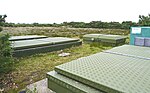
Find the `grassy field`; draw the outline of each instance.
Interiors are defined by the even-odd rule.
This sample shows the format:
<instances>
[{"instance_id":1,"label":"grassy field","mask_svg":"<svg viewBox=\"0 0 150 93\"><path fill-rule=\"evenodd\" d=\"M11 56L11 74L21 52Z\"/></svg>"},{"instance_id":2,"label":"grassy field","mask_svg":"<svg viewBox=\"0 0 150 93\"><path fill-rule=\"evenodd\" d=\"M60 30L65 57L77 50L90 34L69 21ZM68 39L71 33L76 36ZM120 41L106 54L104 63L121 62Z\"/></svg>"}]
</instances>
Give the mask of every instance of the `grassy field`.
<instances>
[{"instance_id":1,"label":"grassy field","mask_svg":"<svg viewBox=\"0 0 150 93\"><path fill-rule=\"evenodd\" d=\"M9 93L15 93L26 87L26 85L27 85L42 79L46 77L46 73L54 69L55 66L64 63L74 60L78 58L87 56L95 53L100 52L104 50L112 48L113 47L106 47L99 45L94 45L84 44L84 42L82 46L74 47L67 49L63 50L63 53L64 52L71 53L71 55L66 57L59 57L58 54L60 54L62 51L58 51L47 53L39 54L31 56L20 58L14 58L14 68L15 68L12 72L8 74L4 74L4 75L0 77L1 82L5 83L4 84L5 91L6 91ZM113 34L126 35L126 37L129 33L129 31L128 30L112 29L86 29L78 28L80 29L72 28L68 28L62 27L58 28L48 27L17 27L13 28L4 28L4 31L1 33L8 33L12 35L26 35L33 34L51 36L60 36L69 37L82 38L83 35L89 33L94 33Z\"/></svg>"},{"instance_id":2,"label":"grassy field","mask_svg":"<svg viewBox=\"0 0 150 93\"><path fill-rule=\"evenodd\" d=\"M81 37L85 34L93 33L108 34L126 35L130 34L129 33L129 30L115 29L101 29L85 28L75 28L59 27L55 28L57 27L5 27L4 29L3 27L3 32L1 33L10 33L12 35L28 35L26 34L30 35L35 34L40 35L53 36L57 36L72 37Z\"/></svg>"}]
</instances>

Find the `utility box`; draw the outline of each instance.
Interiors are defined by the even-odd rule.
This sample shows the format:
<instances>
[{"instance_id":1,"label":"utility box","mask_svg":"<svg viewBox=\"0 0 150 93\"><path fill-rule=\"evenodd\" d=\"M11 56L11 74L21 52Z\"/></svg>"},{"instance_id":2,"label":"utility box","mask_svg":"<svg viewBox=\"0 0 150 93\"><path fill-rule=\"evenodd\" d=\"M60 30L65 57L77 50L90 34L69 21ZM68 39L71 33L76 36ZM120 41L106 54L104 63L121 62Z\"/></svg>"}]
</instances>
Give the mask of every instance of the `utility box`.
<instances>
[{"instance_id":1,"label":"utility box","mask_svg":"<svg viewBox=\"0 0 150 93\"><path fill-rule=\"evenodd\" d=\"M145 46L150 47L150 38L145 38Z\"/></svg>"},{"instance_id":2,"label":"utility box","mask_svg":"<svg viewBox=\"0 0 150 93\"><path fill-rule=\"evenodd\" d=\"M150 40L149 42L150 38L150 27L131 27L130 34L130 45L134 45L143 46L150 46L149 44Z\"/></svg>"},{"instance_id":3,"label":"utility box","mask_svg":"<svg viewBox=\"0 0 150 93\"><path fill-rule=\"evenodd\" d=\"M142 37L135 37L135 39L134 44L138 46L144 46L145 42L145 39Z\"/></svg>"}]
</instances>

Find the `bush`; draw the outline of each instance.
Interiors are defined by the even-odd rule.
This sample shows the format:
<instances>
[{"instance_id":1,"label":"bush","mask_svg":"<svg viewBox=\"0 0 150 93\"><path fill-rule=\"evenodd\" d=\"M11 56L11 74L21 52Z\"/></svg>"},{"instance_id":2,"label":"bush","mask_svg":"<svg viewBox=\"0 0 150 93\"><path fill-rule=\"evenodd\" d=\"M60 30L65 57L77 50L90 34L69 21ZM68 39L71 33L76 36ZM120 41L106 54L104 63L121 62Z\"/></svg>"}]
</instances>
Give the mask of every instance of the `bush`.
<instances>
[{"instance_id":1,"label":"bush","mask_svg":"<svg viewBox=\"0 0 150 93\"><path fill-rule=\"evenodd\" d=\"M10 46L9 37L11 37L7 34L5 35L0 35L0 56L3 57L11 57L11 54L12 50Z\"/></svg>"},{"instance_id":2,"label":"bush","mask_svg":"<svg viewBox=\"0 0 150 93\"><path fill-rule=\"evenodd\" d=\"M3 30L1 26L0 28L0 32Z\"/></svg>"},{"instance_id":3,"label":"bush","mask_svg":"<svg viewBox=\"0 0 150 93\"><path fill-rule=\"evenodd\" d=\"M10 72L8 71L12 70L12 62L13 64L12 59L12 50L10 46L9 37L9 35L8 34L4 35L0 34L0 74Z\"/></svg>"}]
</instances>

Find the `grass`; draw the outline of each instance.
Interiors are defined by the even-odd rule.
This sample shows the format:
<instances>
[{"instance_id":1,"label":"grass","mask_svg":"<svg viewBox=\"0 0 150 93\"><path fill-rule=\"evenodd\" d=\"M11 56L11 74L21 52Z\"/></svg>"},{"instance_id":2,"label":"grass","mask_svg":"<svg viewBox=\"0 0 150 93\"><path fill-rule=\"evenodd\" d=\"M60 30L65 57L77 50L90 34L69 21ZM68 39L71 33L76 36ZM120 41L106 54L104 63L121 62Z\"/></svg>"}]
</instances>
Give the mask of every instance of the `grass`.
<instances>
[{"instance_id":1,"label":"grass","mask_svg":"<svg viewBox=\"0 0 150 93\"><path fill-rule=\"evenodd\" d=\"M63 63L69 62L78 58L87 56L101 51L106 49L110 49L112 47L97 47L92 45L92 46L88 44L83 44L82 46L74 47L67 49L66 48L63 52L71 53L71 55L66 57L60 57L57 55L63 51L57 51L49 53L39 54L27 57L19 58L20 59L15 59L15 64L14 66L15 70L11 73L11 77L13 77L13 79L12 81L14 85L10 86L12 87L10 88L7 87L7 91L10 93L14 93L17 92L26 87L26 85L27 85L42 79L46 77L46 73L54 69L54 67Z\"/></svg>"},{"instance_id":2,"label":"grass","mask_svg":"<svg viewBox=\"0 0 150 93\"><path fill-rule=\"evenodd\" d=\"M8 33L12 35L33 35L35 34L40 35L53 36L57 37L55 36L71 37L80 37L80 39L83 35L91 33L107 34L125 35L128 35L129 34L129 30L117 29L101 29L85 28L75 28L59 27L55 28L57 27L7 27L3 28L2 34L3 33Z\"/></svg>"},{"instance_id":3,"label":"grass","mask_svg":"<svg viewBox=\"0 0 150 93\"><path fill-rule=\"evenodd\" d=\"M25 88L26 86L27 85L42 79L46 78L46 73L54 69L55 66L68 62L69 62L78 58L79 58L91 55L104 50L112 48L113 47L104 46L106 47L96 44L83 44L82 46L74 47L63 50L63 53L64 52L71 53L71 55L66 57L59 57L58 54L60 54L62 51L58 51L47 53L39 54L31 56L20 58L14 58L14 63L15 61L14 67L15 69L11 72L7 74L0 76L0 80L4 85L5 91L9 93L16 93ZM84 34L93 33L113 34L126 35L128 35L129 31L128 30L110 29L87 29L80 29L82 28L77 29L73 28L61 28L43 27L21 27L17 28L4 28L4 31L1 33L8 33L12 35L23 35L36 34L50 36L57 36L72 37L76 37L81 38Z\"/></svg>"}]
</instances>

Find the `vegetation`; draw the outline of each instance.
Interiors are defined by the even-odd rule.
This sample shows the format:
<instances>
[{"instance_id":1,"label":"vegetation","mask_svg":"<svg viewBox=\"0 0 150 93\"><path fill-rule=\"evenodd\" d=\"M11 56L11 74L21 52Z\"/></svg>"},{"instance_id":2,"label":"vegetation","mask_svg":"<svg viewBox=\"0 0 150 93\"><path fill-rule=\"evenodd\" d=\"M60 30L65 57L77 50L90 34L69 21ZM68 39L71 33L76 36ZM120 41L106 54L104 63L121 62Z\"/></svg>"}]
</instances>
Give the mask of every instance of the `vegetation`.
<instances>
[{"instance_id":1,"label":"vegetation","mask_svg":"<svg viewBox=\"0 0 150 93\"><path fill-rule=\"evenodd\" d=\"M0 15L0 21L1 25L3 23L5 23L5 17L6 19L7 15Z\"/></svg>"},{"instance_id":2,"label":"vegetation","mask_svg":"<svg viewBox=\"0 0 150 93\"><path fill-rule=\"evenodd\" d=\"M29 24L22 23L24 24L17 23L19 24L11 23L7 23L3 26L6 27L63 27L63 26L75 28L98 28L113 29L129 29L131 25L132 26L135 26L136 24L135 22L129 21L125 21L121 23L117 22L107 22L97 21L93 21L88 23L80 22L64 22L60 24L52 23L54 24L41 24L37 23Z\"/></svg>"},{"instance_id":3,"label":"vegetation","mask_svg":"<svg viewBox=\"0 0 150 93\"><path fill-rule=\"evenodd\" d=\"M12 53L11 54L12 50L10 46L10 43L8 37L9 39L9 35L7 34L5 35L0 35L0 75L6 73L10 72L13 68Z\"/></svg>"},{"instance_id":4,"label":"vegetation","mask_svg":"<svg viewBox=\"0 0 150 93\"><path fill-rule=\"evenodd\" d=\"M8 33L12 35L36 35L34 34L39 35L45 35L51 37L75 37L82 38L83 35L92 33L107 34L125 35L128 35L129 34L129 30L123 29L104 29L88 28L76 28L60 27L16 27L18 28L14 27L3 27L3 32L1 33Z\"/></svg>"},{"instance_id":5,"label":"vegetation","mask_svg":"<svg viewBox=\"0 0 150 93\"><path fill-rule=\"evenodd\" d=\"M1 26L0 28L0 32L3 30Z\"/></svg>"},{"instance_id":6,"label":"vegetation","mask_svg":"<svg viewBox=\"0 0 150 93\"><path fill-rule=\"evenodd\" d=\"M7 72L11 69L7 69L12 67L10 66L9 66L11 62L11 50L12 52L10 45L9 38L9 34L4 34L0 33L0 74L5 73L3 72ZM0 26L3 26L5 23L5 18L8 16L4 15L0 15ZM0 28L0 31L2 31L2 28Z\"/></svg>"},{"instance_id":7,"label":"vegetation","mask_svg":"<svg viewBox=\"0 0 150 93\"><path fill-rule=\"evenodd\" d=\"M0 32L3 30L1 26L4 26L5 20L5 18L8 16L6 15L0 15Z\"/></svg>"},{"instance_id":8,"label":"vegetation","mask_svg":"<svg viewBox=\"0 0 150 93\"><path fill-rule=\"evenodd\" d=\"M7 34L5 35L0 35L0 56L3 57L11 57L11 49L9 39L10 36Z\"/></svg>"},{"instance_id":9,"label":"vegetation","mask_svg":"<svg viewBox=\"0 0 150 93\"><path fill-rule=\"evenodd\" d=\"M129 29L132 24L132 26L137 24L131 21L125 21L121 23L117 22L107 22L97 21L93 21L89 23L79 22L67 22L69 23L65 22L61 25L66 26L77 28L98 28L113 29Z\"/></svg>"},{"instance_id":10,"label":"vegetation","mask_svg":"<svg viewBox=\"0 0 150 93\"><path fill-rule=\"evenodd\" d=\"M150 26L150 14L147 15L149 16L139 15L139 25L146 26Z\"/></svg>"},{"instance_id":11,"label":"vegetation","mask_svg":"<svg viewBox=\"0 0 150 93\"><path fill-rule=\"evenodd\" d=\"M13 67L12 69L13 65L12 56L11 54L12 50L10 46L9 38L9 34L2 34L1 31L4 30L0 27L0 76L1 76L5 74L10 73L11 70L12 72ZM5 18L8 16L4 15L3 16L1 15L0 15L0 26L3 26L4 23L5 25ZM3 90L4 84L1 79L0 77L0 90Z\"/></svg>"}]
</instances>

